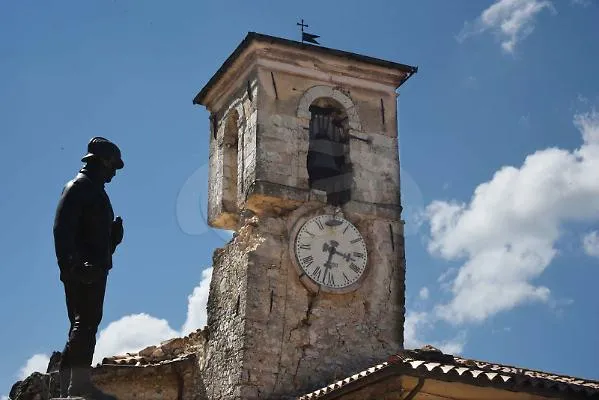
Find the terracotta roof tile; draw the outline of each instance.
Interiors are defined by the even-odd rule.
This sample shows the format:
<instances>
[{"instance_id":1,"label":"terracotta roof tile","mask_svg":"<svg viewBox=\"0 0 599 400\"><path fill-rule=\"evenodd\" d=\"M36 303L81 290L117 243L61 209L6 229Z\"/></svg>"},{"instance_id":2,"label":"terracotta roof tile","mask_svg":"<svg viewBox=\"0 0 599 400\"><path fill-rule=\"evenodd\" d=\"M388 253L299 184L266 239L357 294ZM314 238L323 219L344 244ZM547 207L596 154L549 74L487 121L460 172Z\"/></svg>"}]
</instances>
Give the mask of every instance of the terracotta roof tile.
<instances>
[{"instance_id":1,"label":"terracotta roof tile","mask_svg":"<svg viewBox=\"0 0 599 400\"><path fill-rule=\"evenodd\" d=\"M142 358L136 357L130 357L116 360L112 358L105 358L102 363L100 367L135 367L140 368L149 367L153 367L176 363L182 362L195 359L195 354L191 353L178 357L170 358L165 360L159 361L154 361L150 362Z\"/></svg>"},{"instance_id":2,"label":"terracotta roof tile","mask_svg":"<svg viewBox=\"0 0 599 400\"><path fill-rule=\"evenodd\" d=\"M162 342L156 346L150 346L143 349L136 353L128 353L104 358L101 363L102 366L125 366L144 367L162 365L187 360L195 356L200 347L202 347L207 339L207 331L199 329L182 338L173 338Z\"/></svg>"},{"instance_id":3,"label":"terracotta roof tile","mask_svg":"<svg viewBox=\"0 0 599 400\"><path fill-rule=\"evenodd\" d=\"M599 381L590 380L509 366L462 358L442 353L431 346L426 346L419 350L405 350L388 358L388 361L382 363L308 394L301 396L297 400L310 400L322 398L338 389L345 387L369 376L390 368L397 368L399 373L448 381L452 381L514 391L530 392L547 391L556 393L561 395L576 394L584 396L589 399L599 399Z\"/></svg>"}]
</instances>

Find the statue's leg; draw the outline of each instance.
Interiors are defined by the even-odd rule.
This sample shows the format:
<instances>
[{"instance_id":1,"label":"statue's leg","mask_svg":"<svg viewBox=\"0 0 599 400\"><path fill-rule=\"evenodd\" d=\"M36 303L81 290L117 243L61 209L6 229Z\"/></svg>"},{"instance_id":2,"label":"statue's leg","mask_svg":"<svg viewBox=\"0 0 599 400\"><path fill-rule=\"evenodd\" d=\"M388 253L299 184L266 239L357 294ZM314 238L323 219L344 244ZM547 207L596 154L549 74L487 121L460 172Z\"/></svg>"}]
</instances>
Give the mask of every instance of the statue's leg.
<instances>
[{"instance_id":1,"label":"statue's leg","mask_svg":"<svg viewBox=\"0 0 599 400\"><path fill-rule=\"evenodd\" d=\"M77 296L77 303L75 319L72 334L71 346L69 350L69 354L71 367L71 381L69 389L69 396L80 396L89 399L112 399L113 397L104 394L92 384L90 377L90 372L96 341L96 335L98 327L102 319L104 298L106 283L106 277L105 277L91 284L79 284Z\"/></svg>"},{"instance_id":2,"label":"statue's leg","mask_svg":"<svg viewBox=\"0 0 599 400\"><path fill-rule=\"evenodd\" d=\"M72 280L63 280L66 301L67 311L70 324L67 341L61 355L59 370L60 396L63 397L68 397L68 389L70 382L71 369L69 353L70 353L70 342L75 319L76 308L75 294L74 289L76 289Z\"/></svg>"}]
</instances>

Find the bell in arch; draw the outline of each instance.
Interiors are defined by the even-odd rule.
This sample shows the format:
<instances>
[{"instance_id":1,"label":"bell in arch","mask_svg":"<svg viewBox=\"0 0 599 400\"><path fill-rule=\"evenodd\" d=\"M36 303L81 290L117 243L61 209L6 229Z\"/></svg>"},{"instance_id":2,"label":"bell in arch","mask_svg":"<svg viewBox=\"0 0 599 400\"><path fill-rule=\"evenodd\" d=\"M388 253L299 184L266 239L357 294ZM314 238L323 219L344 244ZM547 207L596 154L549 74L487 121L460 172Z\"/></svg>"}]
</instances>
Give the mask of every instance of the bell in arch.
<instances>
[{"instance_id":1,"label":"bell in arch","mask_svg":"<svg viewBox=\"0 0 599 400\"><path fill-rule=\"evenodd\" d=\"M339 123L340 117L340 112L335 107L322 107L314 105L309 108L312 115L310 123L310 140L307 161L308 173L311 187L317 189L326 191L328 195L338 190L339 182L339 177L343 175L345 166L345 144L343 143L346 135L343 126Z\"/></svg>"}]
</instances>

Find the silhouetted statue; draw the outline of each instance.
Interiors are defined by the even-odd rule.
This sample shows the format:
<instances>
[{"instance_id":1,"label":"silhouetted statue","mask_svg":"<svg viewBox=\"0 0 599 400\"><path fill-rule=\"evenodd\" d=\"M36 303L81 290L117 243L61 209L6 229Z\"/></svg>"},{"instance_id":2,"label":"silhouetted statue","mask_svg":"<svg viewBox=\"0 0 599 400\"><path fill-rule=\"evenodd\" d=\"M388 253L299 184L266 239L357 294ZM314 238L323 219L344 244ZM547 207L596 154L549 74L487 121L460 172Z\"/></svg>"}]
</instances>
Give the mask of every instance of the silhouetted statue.
<instances>
[{"instance_id":1,"label":"silhouetted statue","mask_svg":"<svg viewBox=\"0 0 599 400\"><path fill-rule=\"evenodd\" d=\"M96 333L102 318L104 298L108 272L112 267L112 255L123 237L123 226L121 217L115 218L109 198L104 189L104 184L110 182L118 170L124 167L119 148L113 143L102 137L93 137L88 145L88 153L81 160L86 163L73 180L69 181L64 187L56 212L53 230L57 260L60 270L60 278L64 285L68 315L70 322L69 336L62 355L59 371L61 397L78 396L96 400L116 398L102 392L91 383L90 372L96 340Z\"/></svg>"}]
</instances>

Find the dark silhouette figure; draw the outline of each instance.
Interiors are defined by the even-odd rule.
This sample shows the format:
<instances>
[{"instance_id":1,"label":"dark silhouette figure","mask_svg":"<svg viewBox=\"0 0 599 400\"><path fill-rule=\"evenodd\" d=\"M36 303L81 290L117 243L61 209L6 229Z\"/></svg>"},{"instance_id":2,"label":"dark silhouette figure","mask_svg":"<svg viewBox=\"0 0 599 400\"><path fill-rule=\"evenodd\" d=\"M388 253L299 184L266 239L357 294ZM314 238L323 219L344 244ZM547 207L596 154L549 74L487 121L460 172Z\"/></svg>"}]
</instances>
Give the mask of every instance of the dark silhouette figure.
<instances>
[{"instance_id":1,"label":"dark silhouette figure","mask_svg":"<svg viewBox=\"0 0 599 400\"><path fill-rule=\"evenodd\" d=\"M68 341L63 351L59 371L61 397L80 396L89 399L115 399L115 397L105 394L93 385L90 379L90 371L96 340L97 329L102 319L104 298L108 272L112 267L112 255L123 237L122 218L115 218L109 198L104 189L104 184L110 182L118 170L124 167L119 148L113 143L102 137L93 137L88 145L88 154L81 159L86 163L73 180L69 181L63 189L56 212L53 230L57 260L60 270L60 278L64 285L68 315L70 322Z\"/></svg>"}]
</instances>

